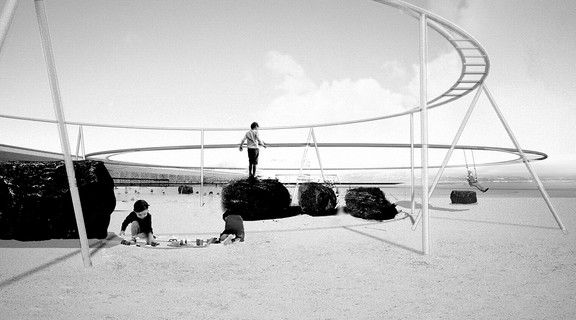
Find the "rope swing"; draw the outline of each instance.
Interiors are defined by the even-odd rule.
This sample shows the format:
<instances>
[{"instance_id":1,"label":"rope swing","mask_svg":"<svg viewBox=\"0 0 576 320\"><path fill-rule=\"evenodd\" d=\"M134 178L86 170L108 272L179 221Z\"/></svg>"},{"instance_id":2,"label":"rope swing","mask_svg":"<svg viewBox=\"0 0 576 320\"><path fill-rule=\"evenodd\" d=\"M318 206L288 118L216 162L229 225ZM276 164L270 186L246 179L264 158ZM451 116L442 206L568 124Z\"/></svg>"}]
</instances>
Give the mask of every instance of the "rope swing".
<instances>
[{"instance_id":1,"label":"rope swing","mask_svg":"<svg viewBox=\"0 0 576 320\"><path fill-rule=\"evenodd\" d=\"M472 159L473 163L474 173L474 178L477 179L477 172L476 165L475 161L474 154L473 150L471 150ZM467 172L470 171L468 164L466 153L464 148L463 150Z\"/></svg>"}]
</instances>

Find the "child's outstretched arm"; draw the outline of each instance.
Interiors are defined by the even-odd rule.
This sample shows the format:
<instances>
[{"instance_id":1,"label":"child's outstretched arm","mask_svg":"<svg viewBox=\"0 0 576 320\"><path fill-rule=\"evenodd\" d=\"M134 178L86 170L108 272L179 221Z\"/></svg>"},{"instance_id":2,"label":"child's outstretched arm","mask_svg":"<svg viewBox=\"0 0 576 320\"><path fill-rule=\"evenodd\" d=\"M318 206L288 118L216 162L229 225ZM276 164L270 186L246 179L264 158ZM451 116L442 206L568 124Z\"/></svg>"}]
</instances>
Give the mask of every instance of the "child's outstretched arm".
<instances>
[{"instance_id":1,"label":"child's outstretched arm","mask_svg":"<svg viewBox=\"0 0 576 320\"><path fill-rule=\"evenodd\" d=\"M132 213L130 213L125 219L122 223L121 225L121 229L119 234L120 236L124 236L125 235L125 231L127 227L133 220Z\"/></svg>"},{"instance_id":2,"label":"child's outstretched arm","mask_svg":"<svg viewBox=\"0 0 576 320\"><path fill-rule=\"evenodd\" d=\"M239 146L239 150L242 151L243 151L243 145L247 138L246 135L245 135L243 139L241 141Z\"/></svg>"}]
</instances>

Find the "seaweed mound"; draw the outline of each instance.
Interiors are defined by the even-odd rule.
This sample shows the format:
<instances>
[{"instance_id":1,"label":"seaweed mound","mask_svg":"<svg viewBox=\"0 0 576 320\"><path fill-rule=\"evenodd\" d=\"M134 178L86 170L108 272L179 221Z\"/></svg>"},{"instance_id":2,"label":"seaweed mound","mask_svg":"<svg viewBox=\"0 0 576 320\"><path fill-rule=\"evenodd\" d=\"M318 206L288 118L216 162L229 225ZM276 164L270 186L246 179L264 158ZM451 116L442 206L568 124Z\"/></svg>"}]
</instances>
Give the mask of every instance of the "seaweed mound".
<instances>
[{"instance_id":1,"label":"seaweed mound","mask_svg":"<svg viewBox=\"0 0 576 320\"><path fill-rule=\"evenodd\" d=\"M451 203L454 204L470 204L477 203L477 196L475 191L455 190L453 190L450 195Z\"/></svg>"},{"instance_id":2,"label":"seaweed mound","mask_svg":"<svg viewBox=\"0 0 576 320\"><path fill-rule=\"evenodd\" d=\"M242 216L243 220L250 221L282 218L296 215L300 213L299 211L289 207L291 202L290 194L286 187L276 179L264 179L262 180L251 178L236 180L230 182L223 187L222 192L222 209L231 211Z\"/></svg>"},{"instance_id":3,"label":"seaweed mound","mask_svg":"<svg viewBox=\"0 0 576 320\"><path fill-rule=\"evenodd\" d=\"M388 201L385 197L384 193L379 188L373 187L360 187L351 189L346 193L345 200L346 204L345 211L346 212L355 217L371 220L379 220L377 221L393 219L398 213L396 205Z\"/></svg>"},{"instance_id":4,"label":"seaweed mound","mask_svg":"<svg viewBox=\"0 0 576 320\"><path fill-rule=\"evenodd\" d=\"M193 194L194 191L192 186L184 185L180 185L178 188L178 194Z\"/></svg>"},{"instance_id":5,"label":"seaweed mound","mask_svg":"<svg viewBox=\"0 0 576 320\"><path fill-rule=\"evenodd\" d=\"M0 239L12 239L24 241L32 241L54 239L79 239L78 232L64 161L30 162L11 161L0 163ZM88 238L94 238L103 239L107 237L107 231L111 216L116 205L116 201L114 193L114 182L104 164L98 161L75 161L74 165L77 184L79 190L83 214Z\"/></svg>"},{"instance_id":6,"label":"seaweed mound","mask_svg":"<svg viewBox=\"0 0 576 320\"><path fill-rule=\"evenodd\" d=\"M322 184L314 182L300 184L298 191L299 204L303 213L313 216L321 216L334 215L337 211L335 210L337 199L333 189Z\"/></svg>"}]
</instances>

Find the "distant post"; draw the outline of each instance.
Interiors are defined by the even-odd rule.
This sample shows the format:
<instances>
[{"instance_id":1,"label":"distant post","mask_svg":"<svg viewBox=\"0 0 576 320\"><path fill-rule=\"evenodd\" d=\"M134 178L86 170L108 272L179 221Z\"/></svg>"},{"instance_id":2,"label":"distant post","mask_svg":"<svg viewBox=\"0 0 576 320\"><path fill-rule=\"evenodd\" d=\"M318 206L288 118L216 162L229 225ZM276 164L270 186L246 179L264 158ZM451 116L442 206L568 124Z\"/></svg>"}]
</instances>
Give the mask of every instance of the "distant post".
<instances>
[{"instance_id":1,"label":"distant post","mask_svg":"<svg viewBox=\"0 0 576 320\"><path fill-rule=\"evenodd\" d=\"M204 183L204 129L202 129L201 132L201 147L200 172L201 187L200 190L200 206L204 205L203 201Z\"/></svg>"}]
</instances>

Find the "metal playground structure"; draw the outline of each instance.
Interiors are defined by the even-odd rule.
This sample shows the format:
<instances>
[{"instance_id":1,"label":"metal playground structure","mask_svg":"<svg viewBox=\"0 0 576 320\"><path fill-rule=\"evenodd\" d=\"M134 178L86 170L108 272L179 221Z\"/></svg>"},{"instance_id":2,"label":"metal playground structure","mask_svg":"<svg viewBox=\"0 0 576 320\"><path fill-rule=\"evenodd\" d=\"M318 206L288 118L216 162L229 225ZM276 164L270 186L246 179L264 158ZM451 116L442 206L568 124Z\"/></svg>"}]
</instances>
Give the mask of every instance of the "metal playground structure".
<instances>
[{"instance_id":1,"label":"metal playground structure","mask_svg":"<svg viewBox=\"0 0 576 320\"><path fill-rule=\"evenodd\" d=\"M530 162L546 159L547 155L541 152L522 149L488 88L486 81L490 68L490 61L486 51L477 40L456 25L433 13L408 3L397 0L372 0L378 3L398 9L403 13L417 20L419 24L419 54L420 88L419 105L404 112L371 118L338 122L260 128L263 130L308 129L309 135L306 143L285 143L269 144L269 146L282 148L299 147L306 147L300 170L301 170L309 147L313 147L316 152L320 173L324 180L324 169L341 170L350 168L323 168L320 156L320 148L410 148L410 166L402 167L411 171L411 213L415 215L413 230L422 222L422 254L430 254L429 200L442 176L455 149L470 150L487 150L507 153L517 156L513 160L490 163L496 165L523 162L561 230L566 234L567 231L555 209L546 190ZM161 127L118 125L78 122L70 122L65 120L45 6L43 0L35 0L35 7L49 80L56 120L22 117L0 114L0 118L52 123L58 126L61 147L66 167L79 234L82 256L85 267L91 266L89 248L74 170L68 134L68 126L78 126L78 142L76 148L76 158L97 159L108 163L132 165L136 164L112 159L113 156L137 152L148 151L195 149L200 151L200 178L203 188L204 178L204 170L233 169L239 168L208 167L204 165L204 150L209 149L237 148L238 144L205 144L205 134L209 132L244 131L246 128L184 127ZM99 127L127 129L191 131L200 132L200 144L183 146L136 148L100 151L88 154L84 153L84 140L83 127ZM402 116L410 116L410 143L400 144L374 143L323 143L317 140L314 129L321 127L335 127L360 123L372 122ZM458 142L467 124L479 98L482 94L486 96L515 147L514 149L476 146L460 146ZM462 65L459 78L452 86L436 97L428 98L427 70L428 66L428 32L430 28L447 40L458 54ZM475 94L450 146L428 144L428 110L448 104L471 93ZM18 4L18 0L7 0L0 17L0 52L4 43ZM421 169L421 181L422 209L416 214L414 209L415 205L415 169ZM428 156L429 147L447 150L441 166L430 166ZM420 143L416 144L414 134L414 116L417 112L420 116ZM414 149L421 149L420 166L415 166ZM430 184L429 177L429 168L439 168L438 172ZM370 169L391 169L383 167Z\"/></svg>"}]
</instances>

